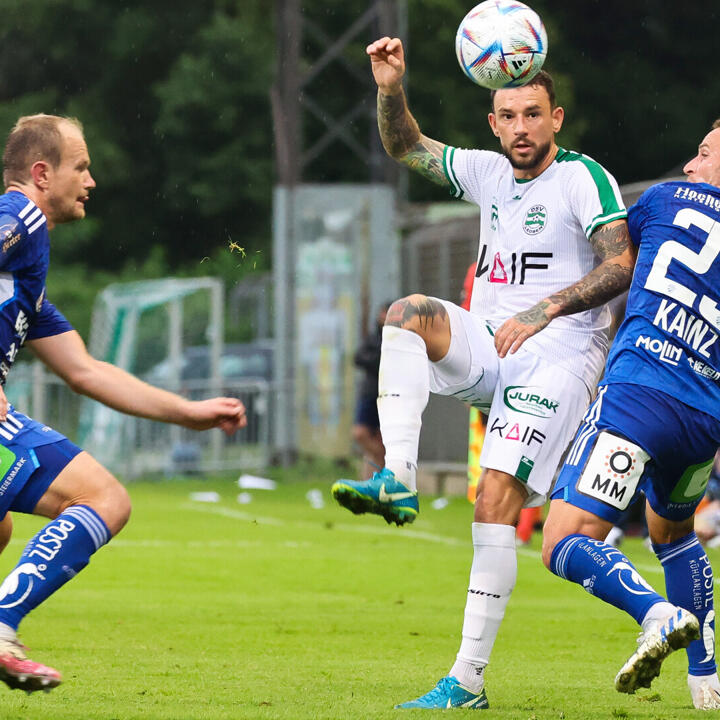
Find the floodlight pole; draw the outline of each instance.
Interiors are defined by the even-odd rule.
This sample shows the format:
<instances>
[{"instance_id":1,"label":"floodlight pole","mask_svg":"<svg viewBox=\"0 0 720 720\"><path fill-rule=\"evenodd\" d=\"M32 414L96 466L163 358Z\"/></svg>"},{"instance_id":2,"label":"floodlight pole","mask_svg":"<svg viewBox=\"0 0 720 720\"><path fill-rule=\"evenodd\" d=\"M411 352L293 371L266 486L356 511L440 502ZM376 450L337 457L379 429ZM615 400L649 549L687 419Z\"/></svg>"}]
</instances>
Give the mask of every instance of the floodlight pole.
<instances>
[{"instance_id":1,"label":"floodlight pole","mask_svg":"<svg viewBox=\"0 0 720 720\"><path fill-rule=\"evenodd\" d=\"M364 12L359 12L346 29L337 37L330 37L321 26L321 21L304 13L299 0L276 0L277 41L276 45L277 79L271 93L276 159L277 185L275 190L273 240L275 330L275 445L278 461L284 464L291 462L296 454L294 358L296 340L295 329L295 268L298 228L294 227L296 191L309 165L330 147L343 146L338 151L351 153L351 162L367 164L369 182L389 184L398 187L402 175L383 150L376 127L375 104L376 88L364 56L360 62L348 60L343 51L364 32L363 42L387 34L407 38L407 0L366 0ZM329 65L338 63L365 88L341 118L334 118L324 107L322 93L312 94L312 83ZM303 33L311 34L325 48L319 58L302 57ZM352 123L363 115L371 120L366 147L351 132ZM307 139L302 131L304 115L313 117L323 128L319 135Z\"/></svg>"}]
</instances>

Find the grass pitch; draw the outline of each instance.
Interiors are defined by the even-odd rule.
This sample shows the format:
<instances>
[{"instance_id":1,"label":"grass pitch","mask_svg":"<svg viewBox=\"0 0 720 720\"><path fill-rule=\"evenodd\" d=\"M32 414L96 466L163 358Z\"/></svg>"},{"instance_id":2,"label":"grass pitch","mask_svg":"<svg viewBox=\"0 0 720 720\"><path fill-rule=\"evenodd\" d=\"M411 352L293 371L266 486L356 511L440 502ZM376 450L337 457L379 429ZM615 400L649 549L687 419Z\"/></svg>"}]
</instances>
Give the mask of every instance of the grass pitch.
<instances>
[{"instance_id":1,"label":"grass pitch","mask_svg":"<svg viewBox=\"0 0 720 720\"><path fill-rule=\"evenodd\" d=\"M4 720L83 720L397 718L410 711L393 710L393 705L428 691L451 666L458 646L471 556L471 506L460 497L439 511L421 500L421 516L411 528L388 527L378 516L354 516L333 504L328 491L336 472L314 466L272 473L284 483L275 491L252 491L250 504L237 503L238 488L231 479L189 480L132 484L134 512L128 527L94 558L87 569L23 622L21 637L32 649L30 657L62 670L65 682L50 694L27 695L0 687L0 717ZM613 689L614 674L634 649L637 629L632 620L549 573L540 565L538 536L530 547L519 549L519 578L486 676L490 707L485 718L543 720L610 718L682 719L694 716L686 683L685 652L670 657L651 690L625 697ZM13 567L26 539L42 524L37 518L16 517L15 540L0 559L2 575ZM638 541L628 541L623 548L659 590L664 586L658 562ZM191 502L191 491L218 491L220 503ZM315 510L305 496L311 488L322 489L326 507ZM710 555L718 569L718 553Z\"/></svg>"}]
</instances>

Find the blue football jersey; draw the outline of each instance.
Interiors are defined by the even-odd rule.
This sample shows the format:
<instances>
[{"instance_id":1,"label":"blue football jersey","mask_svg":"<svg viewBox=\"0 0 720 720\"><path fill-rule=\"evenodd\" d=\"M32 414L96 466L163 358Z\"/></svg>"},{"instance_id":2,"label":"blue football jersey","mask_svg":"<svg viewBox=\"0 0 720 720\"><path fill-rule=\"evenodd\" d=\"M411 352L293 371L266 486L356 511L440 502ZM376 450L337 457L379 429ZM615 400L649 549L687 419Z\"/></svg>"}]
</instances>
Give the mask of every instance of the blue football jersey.
<instances>
[{"instance_id":1,"label":"blue football jersey","mask_svg":"<svg viewBox=\"0 0 720 720\"><path fill-rule=\"evenodd\" d=\"M642 195L627 214L631 236L638 249L638 258L627 302L626 315L610 351L602 384L617 382L631 383L657 389L676 398L685 404L720 418L720 307L720 189L705 183L669 182L653 186Z\"/></svg>"},{"instance_id":2,"label":"blue football jersey","mask_svg":"<svg viewBox=\"0 0 720 720\"><path fill-rule=\"evenodd\" d=\"M4 384L18 351L26 339L35 339L58 334L73 329L70 324L45 297L45 284L49 263L49 239L46 217L36 205L20 192L13 191L0 195L0 383Z\"/></svg>"}]
</instances>

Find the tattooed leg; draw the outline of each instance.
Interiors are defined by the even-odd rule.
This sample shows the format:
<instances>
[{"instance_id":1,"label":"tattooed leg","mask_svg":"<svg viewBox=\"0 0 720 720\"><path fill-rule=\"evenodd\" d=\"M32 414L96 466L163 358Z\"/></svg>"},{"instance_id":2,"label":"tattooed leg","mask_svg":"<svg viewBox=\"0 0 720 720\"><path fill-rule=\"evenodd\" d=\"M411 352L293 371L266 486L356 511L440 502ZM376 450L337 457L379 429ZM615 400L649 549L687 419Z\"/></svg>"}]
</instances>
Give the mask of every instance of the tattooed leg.
<instances>
[{"instance_id":1,"label":"tattooed leg","mask_svg":"<svg viewBox=\"0 0 720 720\"><path fill-rule=\"evenodd\" d=\"M429 360L435 362L443 358L449 349L451 336L449 319L445 308L441 302L434 298L429 298L418 293L396 301L390 307L387 314L385 325L401 328L416 333L424 342Z\"/></svg>"}]
</instances>

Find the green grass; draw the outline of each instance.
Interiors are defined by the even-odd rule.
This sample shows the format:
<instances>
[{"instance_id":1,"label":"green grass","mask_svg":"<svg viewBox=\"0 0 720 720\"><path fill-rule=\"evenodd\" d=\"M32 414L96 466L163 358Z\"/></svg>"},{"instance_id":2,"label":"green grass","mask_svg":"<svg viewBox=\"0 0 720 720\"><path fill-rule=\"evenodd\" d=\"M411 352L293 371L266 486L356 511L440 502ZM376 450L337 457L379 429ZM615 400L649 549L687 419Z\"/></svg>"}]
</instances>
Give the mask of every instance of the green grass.
<instances>
[{"instance_id":1,"label":"green grass","mask_svg":"<svg viewBox=\"0 0 720 720\"><path fill-rule=\"evenodd\" d=\"M275 492L253 491L250 505L237 504L237 486L229 479L137 483L130 486L135 511L125 531L95 557L88 568L24 622L21 635L33 658L62 670L65 682L50 694L27 695L0 687L0 717L4 720L82 720L273 718L397 718L403 714L392 706L429 690L451 665L458 647L471 553L469 526L472 508L463 498L436 512L425 501L418 521L409 529L390 528L378 517L354 516L333 505L327 493L334 471L303 466L285 475L295 478ZM518 581L486 677L491 708L484 717L530 720L612 718L688 718L692 712L685 682L686 662L683 652L670 657L651 691L623 697L613 689L614 675L634 647L637 629L632 620L549 573L540 565L538 536L530 549L520 549ZM24 542L40 524L39 519L17 517L14 542L0 559L2 574L14 565ZM647 579L660 589L663 583L656 560L635 540L623 548L646 572ZM211 489L222 494L220 504L195 504L188 499L191 491ZM322 488L327 505L313 510L304 495L312 487Z\"/></svg>"}]
</instances>

